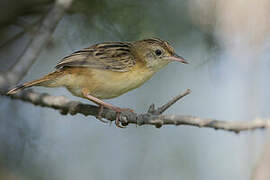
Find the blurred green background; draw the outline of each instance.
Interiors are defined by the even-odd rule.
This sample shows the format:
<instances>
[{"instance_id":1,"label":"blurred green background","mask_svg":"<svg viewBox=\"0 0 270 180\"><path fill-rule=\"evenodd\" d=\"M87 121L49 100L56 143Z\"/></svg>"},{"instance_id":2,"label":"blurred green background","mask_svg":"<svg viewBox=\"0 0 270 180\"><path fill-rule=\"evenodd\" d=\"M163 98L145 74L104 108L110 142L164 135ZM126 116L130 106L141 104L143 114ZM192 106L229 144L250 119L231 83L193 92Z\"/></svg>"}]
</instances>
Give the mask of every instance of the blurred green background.
<instances>
[{"instance_id":1,"label":"blurred green background","mask_svg":"<svg viewBox=\"0 0 270 180\"><path fill-rule=\"evenodd\" d=\"M244 2L230 0L219 2L211 0L151 0L147 1L117 0L76 0L59 24L50 41L28 73L23 82L37 78L51 71L59 60L72 52L99 42L108 41L132 41L150 37L156 37L169 41L178 53L189 61L189 65L172 63L155 75L151 80L141 87L117 98L107 101L122 107L132 108L139 113L145 112L151 104L161 105L169 99L188 88L193 92L169 109L166 113L200 116L230 121L251 120L257 117L269 117L269 85L267 77L269 77L269 37L268 20L269 4L267 0L263 0L260 6L249 0ZM196 180L244 180L249 179L259 157L267 131L246 132L238 134L210 129L184 126L165 126L160 129L150 126L138 127L131 125L124 129L117 128L113 125L103 124L93 117L63 115L52 109L45 108L0 96L0 175L1 179L54 179L58 180L111 179L150 179L158 180L171 179ZM28 44L32 31L52 6L53 1L49 0L9 1L0 1L1 16L0 21L0 71L6 71L12 66ZM63 88L52 89L36 87L37 92L47 92L53 95L64 95L72 99L87 103L91 102L75 97Z\"/></svg>"}]
</instances>

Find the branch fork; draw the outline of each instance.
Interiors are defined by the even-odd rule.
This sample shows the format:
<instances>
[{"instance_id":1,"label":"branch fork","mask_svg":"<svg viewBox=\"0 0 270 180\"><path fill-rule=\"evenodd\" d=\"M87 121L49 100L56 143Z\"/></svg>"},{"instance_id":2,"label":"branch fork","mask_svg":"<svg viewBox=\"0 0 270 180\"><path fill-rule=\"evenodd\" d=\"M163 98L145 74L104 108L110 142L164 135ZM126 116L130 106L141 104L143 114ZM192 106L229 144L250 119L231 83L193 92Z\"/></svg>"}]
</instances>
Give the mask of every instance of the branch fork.
<instances>
[{"instance_id":1,"label":"branch fork","mask_svg":"<svg viewBox=\"0 0 270 180\"><path fill-rule=\"evenodd\" d=\"M154 104L151 104L147 112L148 113L153 116L152 117L151 123L152 123L158 128L162 127L163 123L163 121L160 115L164 112L174 104L181 99L191 93L191 90L189 89L188 88L185 92L178 95L174 97L169 101L160 107L156 109Z\"/></svg>"}]
</instances>

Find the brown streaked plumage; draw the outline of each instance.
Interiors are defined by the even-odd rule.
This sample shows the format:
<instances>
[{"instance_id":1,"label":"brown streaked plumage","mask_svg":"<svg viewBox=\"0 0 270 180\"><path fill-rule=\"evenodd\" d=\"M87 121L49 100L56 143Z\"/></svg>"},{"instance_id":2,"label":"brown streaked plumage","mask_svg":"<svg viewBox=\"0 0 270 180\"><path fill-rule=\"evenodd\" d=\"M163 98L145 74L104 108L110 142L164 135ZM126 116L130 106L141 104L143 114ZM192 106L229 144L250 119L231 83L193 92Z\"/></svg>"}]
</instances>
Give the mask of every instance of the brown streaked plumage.
<instances>
[{"instance_id":1,"label":"brown streaked plumage","mask_svg":"<svg viewBox=\"0 0 270 180\"><path fill-rule=\"evenodd\" d=\"M119 127L119 113L127 109L122 109L105 102L99 99L107 99L116 97L131 90L140 86L153 76L158 71L172 61L178 61L183 63L187 63L184 59L176 54L168 42L155 38L152 38L133 42L109 42L97 44L76 52L62 59L56 66L56 70L53 72L41 78L18 86L10 90L7 94L13 94L25 88L33 86L56 87L63 86L67 88L73 95L88 99L100 105L102 111L103 106L114 110L117 112L116 123Z\"/></svg>"}]
</instances>

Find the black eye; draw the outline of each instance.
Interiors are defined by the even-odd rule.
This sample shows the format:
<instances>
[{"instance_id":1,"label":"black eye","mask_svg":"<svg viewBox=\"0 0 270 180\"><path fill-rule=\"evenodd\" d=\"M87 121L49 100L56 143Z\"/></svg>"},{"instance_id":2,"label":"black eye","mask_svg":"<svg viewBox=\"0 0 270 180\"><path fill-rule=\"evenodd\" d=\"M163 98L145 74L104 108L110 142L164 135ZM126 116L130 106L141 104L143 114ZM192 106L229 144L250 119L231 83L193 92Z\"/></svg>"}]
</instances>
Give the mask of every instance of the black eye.
<instances>
[{"instance_id":1,"label":"black eye","mask_svg":"<svg viewBox=\"0 0 270 180\"><path fill-rule=\"evenodd\" d=\"M162 51L158 49L155 51L155 53L158 57L159 56L162 54Z\"/></svg>"}]
</instances>

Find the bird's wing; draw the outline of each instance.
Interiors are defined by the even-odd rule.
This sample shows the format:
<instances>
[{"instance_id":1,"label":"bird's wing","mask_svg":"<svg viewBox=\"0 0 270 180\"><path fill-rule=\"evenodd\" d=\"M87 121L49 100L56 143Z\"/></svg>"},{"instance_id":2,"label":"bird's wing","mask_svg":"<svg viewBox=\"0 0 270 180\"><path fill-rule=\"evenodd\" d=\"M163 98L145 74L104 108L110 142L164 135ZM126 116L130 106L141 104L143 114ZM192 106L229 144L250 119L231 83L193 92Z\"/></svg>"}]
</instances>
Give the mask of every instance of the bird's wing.
<instances>
[{"instance_id":1,"label":"bird's wing","mask_svg":"<svg viewBox=\"0 0 270 180\"><path fill-rule=\"evenodd\" d=\"M131 44L129 43L115 42L107 42L109 43L105 43L94 45L79 51L77 51L66 57L61 60L56 66L57 69L64 67L87 67L114 71L123 72L129 71L131 67L135 66L135 59L131 52Z\"/></svg>"}]
</instances>

